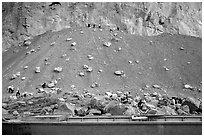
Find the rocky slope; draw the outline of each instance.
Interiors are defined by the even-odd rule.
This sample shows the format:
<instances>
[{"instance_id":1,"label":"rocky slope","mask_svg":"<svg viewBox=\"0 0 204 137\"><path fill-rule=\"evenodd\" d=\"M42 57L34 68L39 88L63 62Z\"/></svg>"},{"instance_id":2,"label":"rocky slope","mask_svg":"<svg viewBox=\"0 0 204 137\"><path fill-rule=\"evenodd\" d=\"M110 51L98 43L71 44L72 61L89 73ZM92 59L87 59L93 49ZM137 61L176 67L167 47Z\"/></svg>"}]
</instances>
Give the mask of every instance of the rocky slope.
<instances>
[{"instance_id":1,"label":"rocky slope","mask_svg":"<svg viewBox=\"0 0 204 137\"><path fill-rule=\"evenodd\" d=\"M3 31L3 52L8 47L12 45L18 45L18 43L29 37L38 36L36 35L42 34L50 30L54 31L58 31L71 26L80 26L82 22L95 23L110 26L113 28L118 27L122 30L128 33L140 36L153 36L158 35L162 33L179 34L188 35L197 37L201 37L202 27L202 3L165 3L161 2L155 3L140 2L134 3L66 3L61 3L57 2L51 3L8 3L4 2L2 7Z\"/></svg>"},{"instance_id":2,"label":"rocky slope","mask_svg":"<svg viewBox=\"0 0 204 137\"><path fill-rule=\"evenodd\" d=\"M2 81L3 109L4 113L15 116L24 115L65 114L70 114L75 116L98 115L105 115L109 113L112 115L139 115L143 114L174 115L193 115L202 113L202 38L178 34L181 30L173 31L170 35L168 27L164 33L159 35L155 32L150 34L146 26L142 25L142 29L135 31L133 27L129 27L122 22L124 16L120 15L120 19L114 22L109 20L108 16L112 17L112 11L106 13L96 12L99 8L112 7L103 2L99 7L100 3L87 5L81 3L71 4L67 7L73 8L70 12L72 18L67 25L60 23L45 21L44 26L42 26L38 19L33 20L43 14L47 13L46 18L55 16L56 12L62 10L63 5L68 3L56 3L49 5L51 3L34 3L30 6L42 6L41 11L47 6L51 12L37 13L39 10L30 10L32 17L33 24L25 28L21 25L13 30L12 36L4 37L7 41L11 37L15 37L14 41L18 41L22 38L22 42L17 46L11 46L7 51L3 52L2 61ZM12 13L15 8L16 3L7 3L7 5L13 4ZM80 11L82 8L89 9L87 13ZM24 21L22 17L16 24L20 24ZM10 12L8 12L4 21L8 20ZM97 22L96 18L92 19L95 15L101 19ZM106 15L104 20L98 14ZM8 28L15 25L6 23ZM18 3L17 4L28 5L30 3ZM26 24L32 24L32 23L27 23L29 20L26 16ZM69 12L59 12L59 14L64 14ZM127 10L122 10L124 15ZM83 16L77 13L84 13ZM39 21L39 24L33 23ZM27 12L22 12L23 15ZM15 24L15 21L10 22Z\"/></svg>"}]
</instances>

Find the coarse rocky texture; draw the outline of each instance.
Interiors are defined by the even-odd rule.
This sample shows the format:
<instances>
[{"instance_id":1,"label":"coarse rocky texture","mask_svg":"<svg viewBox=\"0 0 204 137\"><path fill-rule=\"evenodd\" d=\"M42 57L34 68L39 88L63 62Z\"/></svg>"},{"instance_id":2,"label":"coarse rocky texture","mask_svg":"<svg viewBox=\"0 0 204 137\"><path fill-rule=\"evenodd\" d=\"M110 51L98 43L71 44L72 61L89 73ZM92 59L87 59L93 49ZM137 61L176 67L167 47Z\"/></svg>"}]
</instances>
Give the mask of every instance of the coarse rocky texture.
<instances>
[{"instance_id":1,"label":"coarse rocky texture","mask_svg":"<svg viewBox=\"0 0 204 137\"><path fill-rule=\"evenodd\" d=\"M3 40L2 38L3 44L3 53L9 47L13 45L17 46L20 43L29 37L33 37L44 33L48 31L57 31L74 26L81 26L84 22L93 24L91 23L101 24L101 26L109 26L114 29L114 28L118 27L125 32L139 36L153 36L158 35L162 33L180 34L198 37L202 36L202 2L190 2L192 3L184 2L134 2L121 2L123 3L115 2L108 3L102 2L103 3L98 2L96 3L90 2L86 3L82 2L69 2L71 3L63 2L62 3L56 2L51 3L47 2L24 2L2 2L2 10Z\"/></svg>"}]
</instances>

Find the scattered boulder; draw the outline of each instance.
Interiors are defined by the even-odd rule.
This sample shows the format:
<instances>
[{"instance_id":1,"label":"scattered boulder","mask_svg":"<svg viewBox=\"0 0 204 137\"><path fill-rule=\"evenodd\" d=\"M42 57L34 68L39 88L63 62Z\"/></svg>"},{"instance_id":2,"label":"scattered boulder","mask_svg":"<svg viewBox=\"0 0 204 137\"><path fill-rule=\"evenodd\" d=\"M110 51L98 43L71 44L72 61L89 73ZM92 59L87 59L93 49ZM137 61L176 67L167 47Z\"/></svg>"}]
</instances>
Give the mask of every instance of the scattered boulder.
<instances>
[{"instance_id":1,"label":"scattered boulder","mask_svg":"<svg viewBox=\"0 0 204 137\"><path fill-rule=\"evenodd\" d=\"M40 73L40 67L36 67L35 73Z\"/></svg>"},{"instance_id":2,"label":"scattered boulder","mask_svg":"<svg viewBox=\"0 0 204 137\"><path fill-rule=\"evenodd\" d=\"M54 72L60 73L60 71L61 73L63 69L61 68L63 67L56 67L55 69L54 67Z\"/></svg>"},{"instance_id":3,"label":"scattered boulder","mask_svg":"<svg viewBox=\"0 0 204 137\"><path fill-rule=\"evenodd\" d=\"M156 89L160 89L161 87L158 85L155 84L151 86Z\"/></svg>"},{"instance_id":4,"label":"scattered boulder","mask_svg":"<svg viewBox=\"0 0 204 137\"><path fill-rule=\"evenodd\" d=\"M49 45L52 46L53 46L57 43L55 42L53 42Z\"/></svg>"},{"instance_id":5,"label":"scattered boulder","mask_svg":"<svg viewBox=\"0 0 204 137\"><path fill-rule=\"evenodd\" d=\"M93 71L92 67L88 67L87 72L92 72Z\"/></svg>"},{"instance_id":6,"label":"scattered boulder","mask_svg":"<svg viewBox=\"0 0 204 137\"><path fill-rule=\"evenodd\" d=\"M187 84L186 85L185 83L184 88L187 89L193 90L193 87L191 85Z\"/></svg>"},{"instance_id":7,"label":"scattered boulder","mask_svg":"<svg viewBox=\"0 0 204 137\"><path fill-rule=\"evenodd\" d=\"M80 72L79 75L80 76L82 77L86 75L82 72Z\"/></svg>"},{"instance_id":8,"label":"scattered boulder","mask_svg":"<svg viewBox=\"0 0 204 137\"><path fill-rule=\"evenodd\" d=\"M109 42L105 42L102 44L106 47L110 47L111 45L111 43Z\"/></svg>"},{"instance_id":9,"label":"scattered boulder","mask_svg":"<svg viewBox=\"0 0 204 137\"><path fill-rule=\"evenodd\" d=\"M87 56L89 60L93 60L95 58L91 55L89 55Z\"/></svg>"},{"instance_id":10,"label":"scattered boulder","mask_svg":"<svg viewBox=\"0 0 204 137\"><path fill-rule=\"evenodd\" d=\"M67 38L66 41L71 41L72 40L71 36L70 38Z\"/></svg>"},{"instance_id":11,"label":"scattered boulder","mask_svg":"<svg viewBox=\"0 0 204 137\"><path fill-rule=\"evenodd\" d=\"M113 73L118 76L124 75L124 72L120 70L118 70Z\"/></svg>"},{"instance_id":12,"label":"scattered boulder","mask_svg":"<svg viewBox=\"0 0 204 137\"><path fill-rule=\"evenodd\" d=\"M8 93L14 93L14 86L12 85L10 87L9 85L7 89Z\"/></svg>"},{"instance_id":13,"label":"scattered boulder","mask_svg":"<svg viewBox=\"0 0 204 137\"><path fill-rule=\"evenodd\" d=\"M25 66L24 69L28 69L28 66Z\"/></svg>"},{"instance_id":14,"label":"scattered boulder","mask_svg":"<svg viewBox=\"0 0 204 137\"><path fill-rule=\"evenodd\" d=\"M83 69L88 69L90 67L87 65L83 65Z\"/></svg>"},{"instance_id":15,"label":"scattered boulder","mask_svg":"<svg viewBox=\"0 0 204 137\"><path fill-rule=\"evenodd\" d=\"M27 77L22 77L21 80L25 80L26 78Z\"/></svg>"},{"instance_id":16,"label":"scattered boulder","mask_svg":"<svg viewBox=\"0 0 204 137\"><path fill-rule=\"evenodd\" d=\"M25 46L29 46L31 43L31 41L29 40L25 41L24 44Z\"/></svg>"},{"instance_id":17,"label":"scattered boulder","mask_svg":"<svg viewBox=\"0 0 204 137\"><path fill-rule=\"evenodd\" d=\"M70 44L72 45L70 46L76 46L76 42L74 42Z\"/></svg>"}]
</instances>

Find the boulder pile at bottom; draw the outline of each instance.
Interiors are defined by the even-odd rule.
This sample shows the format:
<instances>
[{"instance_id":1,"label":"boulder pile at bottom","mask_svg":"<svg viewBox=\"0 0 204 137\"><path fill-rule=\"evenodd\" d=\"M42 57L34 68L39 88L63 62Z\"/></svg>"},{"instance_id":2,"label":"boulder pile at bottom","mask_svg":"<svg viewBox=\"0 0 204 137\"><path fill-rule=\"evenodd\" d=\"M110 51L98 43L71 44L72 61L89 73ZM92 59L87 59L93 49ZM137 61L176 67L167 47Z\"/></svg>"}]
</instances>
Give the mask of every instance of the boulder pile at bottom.
<instances>
[{"instance_id":1,"label":"boulder pile at bottom","mask_svg":"<svg viewBox=\"0 0 204 137\"><path fill-rule=\"evenodd\" d=\"M166 115L202 115L202 102L195 104L196 100L185 98L162 96L159 94L145 94L142 96L134 96L134 97L127 92L127 93L120 92L120 94L110 93L111 95L103 94L105 95L96 95L89 93L89 96L87 96L87 93L69 92L70 93L64 93L62 98L57 98L49 94L43 93L39 93L36 95L27 96L23 97L18 97L15 99L9 99L3 102L2 108L3 110L3 118L19 117L21 116L52 115L59 114L73 116L71 117L78 116L90 116L97 115L95 116L106 115Z\"/></svg>"}]
</instances>

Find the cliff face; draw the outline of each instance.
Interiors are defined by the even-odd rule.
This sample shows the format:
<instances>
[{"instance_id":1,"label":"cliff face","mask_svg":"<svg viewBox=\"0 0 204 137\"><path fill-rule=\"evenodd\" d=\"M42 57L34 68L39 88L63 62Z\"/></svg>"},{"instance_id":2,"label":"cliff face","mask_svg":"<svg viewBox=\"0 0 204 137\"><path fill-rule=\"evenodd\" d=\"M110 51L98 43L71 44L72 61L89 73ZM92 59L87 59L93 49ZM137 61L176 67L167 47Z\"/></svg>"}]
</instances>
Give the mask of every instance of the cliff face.
<instances>
[{"instance_id":1,"label":"cliff face","mask_svg":"<svg viewBox=\"0 0 204 137\"><path fill-rule=\"evenodd\" d=\"M202 37L202 3L171 3L173 2L165 3L160 2L156 3L148 3L144 2L140 3L82 3L62 3L56 2L54 3L3 3L2 6L3 43L3 51L12 45L16 45L28 37L32 37L37 35L42 34L48 31L59 31L63 29L68 28L71 26L82 26L83 22L86 23L94 23L101 24L104 26L109 26L114 28L118 27L125 32L135 35L144 36L154 36L163 33L180 34L193 36L198 37Z\"/></svg>"}]
</instances>

